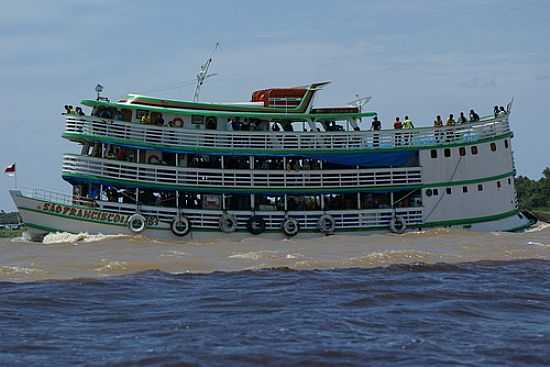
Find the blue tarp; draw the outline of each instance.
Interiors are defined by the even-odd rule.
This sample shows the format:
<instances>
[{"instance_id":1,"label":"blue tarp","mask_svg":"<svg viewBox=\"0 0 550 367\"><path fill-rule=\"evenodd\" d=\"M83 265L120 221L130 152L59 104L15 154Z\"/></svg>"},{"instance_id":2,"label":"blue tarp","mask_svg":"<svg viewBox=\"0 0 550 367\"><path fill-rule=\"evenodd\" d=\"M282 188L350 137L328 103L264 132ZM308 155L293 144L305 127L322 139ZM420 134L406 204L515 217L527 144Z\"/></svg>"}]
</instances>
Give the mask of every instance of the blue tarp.
<instances>
[{"instance_id":1,"label":"blue tarp","mask_svg":"<svg viewBox=\"0 0 550 367\"><path fill-rule=\"evenodd\" d=\"M401 151L397 152L378 152L356 153L333 155L308 155L309 158L326 161L332 163L350 166L357 166L357 165L369 167L387 167L391 166L395 167L408 165L417 161L417 151Z\"/></svg>"}]
</instances>

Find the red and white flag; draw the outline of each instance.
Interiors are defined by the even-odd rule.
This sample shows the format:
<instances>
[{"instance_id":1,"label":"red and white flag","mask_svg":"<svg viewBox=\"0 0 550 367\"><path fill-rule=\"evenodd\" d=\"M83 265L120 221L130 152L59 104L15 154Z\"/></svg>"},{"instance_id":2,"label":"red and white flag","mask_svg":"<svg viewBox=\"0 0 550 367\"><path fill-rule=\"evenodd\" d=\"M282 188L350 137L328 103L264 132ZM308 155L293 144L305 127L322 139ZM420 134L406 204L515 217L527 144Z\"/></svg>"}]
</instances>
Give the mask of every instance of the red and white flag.
<instances>
[{"instance_id":1,"label":"red and white flag","mask_svg":"<svg viewBox=\"0 0 550 367\"><path fill-rule=\"evenodd\" d=\"M5 168L5 169L4 173L10 176L14 176L16 173L16 164L14 163Z\"/></svg>"}]
</instances>

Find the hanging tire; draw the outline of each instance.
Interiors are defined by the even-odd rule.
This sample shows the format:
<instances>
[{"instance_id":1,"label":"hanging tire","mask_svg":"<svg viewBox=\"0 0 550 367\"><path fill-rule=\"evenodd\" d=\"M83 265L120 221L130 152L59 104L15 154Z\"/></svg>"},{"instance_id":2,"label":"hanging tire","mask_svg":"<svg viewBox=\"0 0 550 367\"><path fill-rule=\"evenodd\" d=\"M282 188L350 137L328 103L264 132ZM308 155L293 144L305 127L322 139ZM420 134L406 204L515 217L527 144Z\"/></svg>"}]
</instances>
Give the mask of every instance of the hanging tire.
<instances>
[{"instance_id":1,"label":"hanging tire","mask_svg":"<svg viewBox=\"0 0 550 367\"><path fill-rule=\"evenodd\" d=\"M128 227L133 233L138 234L144 231L144 230L146 226L146 218L142 215L137 213L132 215L131 215L128 220Z\"/></svg>"},{"instance_id":2,"label":"hanging tire","mask_svg":"<svg viewBox=\"0 0 550 367\"><path fill-rule=\"evenodd\" d=\"M390 222L390 231L396 234L401 234L405 232L406 228L406 223L403 217L401 216L394 216Z\"/></svg>"},{"instance_id":3,"label":"hanging tire","mask_svg":"<svg viewBox=\"0 0 550 367\"><path fill-rule=\"evenodd\" d=\"M176 217L175 217L170 226L172 232L175 236L182 237L186 235L190 232L191 228L191 224L187 217L181 215Z\"/></svg>"},{"instance_id":4,"label":"hanging tire","mask_svg":"<svg viewBox=\"0 0 550 367\"><path fill-rule=\"evenodd\" d=\"M282 225L282 229L285 235L289 237L292 237L298 234L300 227L299 229L299 224L297 220L293 218L287 218L283 221Z\"/></svg>"},{"instance_id":5,"label":"hanging tire","mask_svg":"<svg viewBox=\"0 0 550 367\"><path fill-rule=\"evenodd\" d=\"M257 216L253 216L249 218L247 225L247 227L250 233L254 235L258 235L264 232L266 227L265 222L261 217Z\"/></svg>"},{"instance_id":6,"label":"hanging tire","mask_svg":"<svg viewBox=\"0 0 550 367\"><path fill-rule=\"evenodd\" d=\"M334 233L336 224L335 218L328 214L322 214L318 222L318 227L321 233L327 234L331 234Z\"/></svg>"},{"instance_id":7,"label":"hanging tire","mask_svg":"<svg viewBox=\"0 0 550 367\"><path fill-rule=\"evenodd\" d=\"M220 229L225 233L231 233L236 231L237 229L237 219L235 215L227 213L224 213L220 218L219 223Z\"/></svg>"}]
</instances>

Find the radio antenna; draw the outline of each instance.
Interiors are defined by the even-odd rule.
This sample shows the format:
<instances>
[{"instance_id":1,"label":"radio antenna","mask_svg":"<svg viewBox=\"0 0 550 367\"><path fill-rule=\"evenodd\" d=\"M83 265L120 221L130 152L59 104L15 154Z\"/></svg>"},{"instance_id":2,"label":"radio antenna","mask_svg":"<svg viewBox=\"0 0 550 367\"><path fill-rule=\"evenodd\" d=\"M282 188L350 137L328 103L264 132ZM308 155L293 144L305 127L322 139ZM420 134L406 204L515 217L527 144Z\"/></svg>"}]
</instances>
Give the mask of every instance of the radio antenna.
<instances>
[{"instance_id":1,"label":"radio antenna","mask_svg":"<svg viewBox=\"0 0 550 367\"><path fill-rule=\"evenodd\" d=\"M204 83L207 79L217 75L216 73L208 74L210 68L213 61L213 56L216 51L219 47L219 42L216 42L216 44L211 54L211 55L203 65L201 65L199 73L196 76L196 86L194 95L193 100L194 102L198 102L201 88Z\"/></svg>"}]
</instances>

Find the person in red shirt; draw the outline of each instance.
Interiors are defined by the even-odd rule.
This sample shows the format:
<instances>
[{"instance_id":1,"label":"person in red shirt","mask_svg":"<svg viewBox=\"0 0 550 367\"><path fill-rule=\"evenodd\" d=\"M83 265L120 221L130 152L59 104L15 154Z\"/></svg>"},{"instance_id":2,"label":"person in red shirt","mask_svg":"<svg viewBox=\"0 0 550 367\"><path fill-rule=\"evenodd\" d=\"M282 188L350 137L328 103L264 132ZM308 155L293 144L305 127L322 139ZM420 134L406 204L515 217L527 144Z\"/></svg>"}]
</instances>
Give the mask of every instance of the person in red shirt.
<instances>
[{"instance_id":1,"label":"person in red shirt","mask_svg":"<svg viewBox=\"0 0 550 367\"><path fill-rule=\"evenodd\" d=\"M402 122L401 122L399 117L396 117L396 119L394 123L394 129L395 129L399 130L403 128ZM395 132L395 145L401 145L401 133Z\"/></svg>"}]
</instances>

